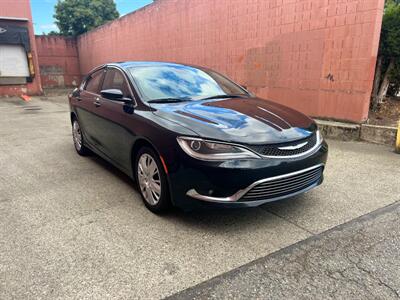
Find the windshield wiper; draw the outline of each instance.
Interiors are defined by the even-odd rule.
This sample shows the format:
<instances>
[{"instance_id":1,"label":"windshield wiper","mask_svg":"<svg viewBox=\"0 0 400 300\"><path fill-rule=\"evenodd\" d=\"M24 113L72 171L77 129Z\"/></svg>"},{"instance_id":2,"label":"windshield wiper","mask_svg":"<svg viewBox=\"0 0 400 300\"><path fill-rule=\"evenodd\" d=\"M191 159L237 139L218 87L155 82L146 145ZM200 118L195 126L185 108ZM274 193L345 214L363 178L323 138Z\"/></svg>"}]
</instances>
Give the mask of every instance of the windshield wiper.
<instances>
[{"instance_id":1,"label":"windshield wiper","mask_svg":"<svg viewBox=\"0 0 400 300\"><path fill-rule=\"evenodd\" d=\"M245 94L223 94L219 95L216 95L200 99L203 100L215 99L230 98L241 98L243 97L248 98L249 96Z\"/></svg>"},{"instance_id":2,"label":"windshield wiper","mask_svg":"<svg viewBox=\"0 0 400 300\"><path fill-rule=\"evenodd\" d=\"M172 103L183 102L190 101L193 99L189 98L161 98L159 99L153 99L146 102L151 103Z\"/></svg>"}]
</instances>

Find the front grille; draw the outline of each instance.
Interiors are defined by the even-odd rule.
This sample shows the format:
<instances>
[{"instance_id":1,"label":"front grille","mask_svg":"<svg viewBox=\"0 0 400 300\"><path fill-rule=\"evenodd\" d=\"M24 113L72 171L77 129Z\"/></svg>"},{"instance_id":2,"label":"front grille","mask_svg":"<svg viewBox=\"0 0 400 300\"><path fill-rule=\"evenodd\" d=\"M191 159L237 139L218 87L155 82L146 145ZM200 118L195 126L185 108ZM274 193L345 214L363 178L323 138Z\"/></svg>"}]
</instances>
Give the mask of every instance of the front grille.
<instances>
[{"instance_id":1,"label":"front grille","mask_svg":"<svg viewBox=\"0 0 400 300\"><path fill-rule=\"evenodd\" d=\"M255 200L262 200L274 198L292 194L298 192L307 188L319 181L322 175L323 169L322 165L314 168L305 170L304 172L294 173L293 175L283 176L279 176L275 179L268 180L260 183L251 188L242 198L242 200L250 201Z\"/></svg>"},{"instance_id":2,"label":"front grille","mask_svg":"<svg viewBox=\"0 0 400 300\"><path fill-rule=\"evenodd\" d=\"M281 156L283 157L299 155L311 149L316 145L317 141L317 136L315 133L310 136L311 137L293 142L277 144L269 145L251 145L247 147L254 151L265 156L270 156L272 157L277 156ZM307 142L305 145L297 149L280 149L278 148L295 146Z\"/></svg>"}]
</instances>

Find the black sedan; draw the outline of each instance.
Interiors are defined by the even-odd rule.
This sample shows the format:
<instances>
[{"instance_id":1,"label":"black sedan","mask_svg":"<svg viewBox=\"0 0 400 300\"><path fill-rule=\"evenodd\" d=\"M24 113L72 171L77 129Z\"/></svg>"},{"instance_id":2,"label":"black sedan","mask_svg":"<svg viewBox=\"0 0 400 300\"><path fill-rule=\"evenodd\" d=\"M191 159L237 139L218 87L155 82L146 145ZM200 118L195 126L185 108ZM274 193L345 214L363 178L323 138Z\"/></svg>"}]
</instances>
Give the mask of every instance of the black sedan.
<instances>
[{"instance_id":1,"label":"black sedan","mask_svg":"<svg viewBox=\"0 0 400 300\"><path fill-rule=\"evenodd\" d=\"M172 205L187 209L214 205L227 207L254 206L290 197L307 191L322 183L328 148L314 121L301 113L277 103L257 98L244 88L218 73L206 68L172 63L154 62L123 62L103 65L95 69L83 80L82 84L69 95L73 140L77 152L82 155L94 152L120 169L136 181L146 206L153 212L162 212Z\"/></svg>"}]
</instances>

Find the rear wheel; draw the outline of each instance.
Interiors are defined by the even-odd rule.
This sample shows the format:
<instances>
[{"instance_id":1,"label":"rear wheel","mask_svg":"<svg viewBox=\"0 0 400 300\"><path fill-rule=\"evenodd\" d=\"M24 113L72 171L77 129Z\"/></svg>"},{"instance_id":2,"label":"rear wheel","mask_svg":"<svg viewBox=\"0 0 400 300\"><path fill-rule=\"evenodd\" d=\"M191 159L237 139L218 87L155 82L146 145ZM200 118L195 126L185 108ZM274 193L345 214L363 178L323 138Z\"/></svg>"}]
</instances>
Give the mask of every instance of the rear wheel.
<instances>
[{"instance_id":1,"label":"rear wheel","mask_svg":"<svg viewBox=\"0 0 400 300\"><path fill-rule=\"evenodd\" d=\"M170 202L166 175L158 155L150 147L144 147L136 154L135 169L135 175L137 184L145 205L148 209L155 213L160 213L167 210L170 206Z\"/></svg>"},{"instance_id":2,"label":"rear wheel","mask_svg":"<svg viewBox=\"0 0 400 300\"><path fill-rule=\"evenodd\" d=\"M84 146L84 139L82 133L80 125L77 119L75 117L72 122L72 133L74 145L76 150L79 155L84 156L88 155L90 152L90 150Z\"/></svg>"}]
</instances>

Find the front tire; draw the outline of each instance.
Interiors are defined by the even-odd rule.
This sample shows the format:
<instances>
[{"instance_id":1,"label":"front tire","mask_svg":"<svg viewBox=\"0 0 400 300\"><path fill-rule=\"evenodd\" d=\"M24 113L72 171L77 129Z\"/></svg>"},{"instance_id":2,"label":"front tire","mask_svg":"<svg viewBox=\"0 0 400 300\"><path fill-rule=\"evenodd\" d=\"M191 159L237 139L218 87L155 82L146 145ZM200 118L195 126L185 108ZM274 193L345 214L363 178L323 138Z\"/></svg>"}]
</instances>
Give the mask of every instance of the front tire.
<instances>
[{"instance_id":1,"label":"front tire","mask_svg":"<svg viewBox=\"0 0 400 300\"><path fill-rule=\"evenodd\" d=\"M144 203L147 208L154 213L161 213L167 210L170 206L170 202L167 179L163 166L158 156L153 149L147 147L143 147L137 153L135 161L135 177L139 191L142 197Z\"/></svg>"},{"instance_id":2,"label":"front tire","mask_svg":"<svg viewBox=\"0 0 400 300\"><path fill-rule=\"evenodd\" d=\"M72 133L75 149L79 155L84 156L86 156L90 154L90 150L84 146L84 140L81 128L79 123L77 119L75 117L72 122Z\"/></svg>"}]
</instances>

